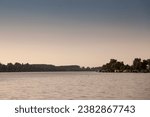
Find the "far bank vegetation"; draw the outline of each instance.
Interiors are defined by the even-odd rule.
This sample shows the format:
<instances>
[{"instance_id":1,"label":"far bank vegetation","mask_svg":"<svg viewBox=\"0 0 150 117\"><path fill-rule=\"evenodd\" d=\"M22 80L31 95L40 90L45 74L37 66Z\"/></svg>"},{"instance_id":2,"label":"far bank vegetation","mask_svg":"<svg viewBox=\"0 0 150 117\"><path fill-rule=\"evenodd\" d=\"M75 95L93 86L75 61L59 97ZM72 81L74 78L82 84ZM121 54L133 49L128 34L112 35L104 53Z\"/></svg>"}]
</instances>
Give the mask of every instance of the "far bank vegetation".
<instances>
[{"instance_id":1,"label":"far bank vegetation","mask_svg":"<svg viewBox=\"0 0 150 117\"><path fill-rule=\"evenodd\" d=\"M81 67L78 65L71 65L59 66L43 64L33 64L25 63L27 64L19 63L17 62L13 64L14 63L7 63L6 65L1 63L0 64L0 72L39 72L60 71L90 71L107 72L132 72L137 73L141 72L142 73L146 73L150 72L150 59L146 59L142 60L141 58L135 58L133 61L132 65L124 64L124 62L123 61L119 61L115 59L110 59L109 63L107 63L101 66L97 67Z\"/></svg>"}]
</instances>

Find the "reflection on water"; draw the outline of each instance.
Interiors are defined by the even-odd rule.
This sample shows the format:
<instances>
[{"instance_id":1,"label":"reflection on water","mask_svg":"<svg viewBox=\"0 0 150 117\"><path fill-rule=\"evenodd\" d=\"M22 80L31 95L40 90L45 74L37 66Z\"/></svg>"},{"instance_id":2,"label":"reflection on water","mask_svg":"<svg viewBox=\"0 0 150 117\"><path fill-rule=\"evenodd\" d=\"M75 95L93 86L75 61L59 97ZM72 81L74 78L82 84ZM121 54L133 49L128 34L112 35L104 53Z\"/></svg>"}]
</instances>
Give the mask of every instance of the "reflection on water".
<instances>
[{"instance_id":1,"label":"reflection on water","mask_svg":"<svg viewBox=\"0 0 150 117\"><path fill-rule=\"evenodd\" d=\"M37 73L36 72L32 73L0 73L0 99L150 99L150 75L149 73L143 74L145 73L107 73L85 72L41 72Z\"/></svg>"}]
</instances>

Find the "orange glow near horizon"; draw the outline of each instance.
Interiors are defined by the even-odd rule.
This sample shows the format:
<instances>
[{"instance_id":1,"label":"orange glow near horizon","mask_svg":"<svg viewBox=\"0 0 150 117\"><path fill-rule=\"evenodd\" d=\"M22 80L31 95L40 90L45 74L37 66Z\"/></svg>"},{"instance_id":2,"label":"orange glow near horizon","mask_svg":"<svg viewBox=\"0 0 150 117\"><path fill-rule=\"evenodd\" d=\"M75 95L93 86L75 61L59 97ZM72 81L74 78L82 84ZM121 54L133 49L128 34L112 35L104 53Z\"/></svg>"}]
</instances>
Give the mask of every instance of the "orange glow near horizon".
<instances>
[{"instance_id":1,"label":"orange glow near horizon","mask_svg":"<svg viewBox=\"0 0 150 117\"><path fill-rule=\"evenodd\" d=\"M9 30L7 30L8 26L5 30L1 30L0 35L1 35L0 44L1 61L0 62L5 63L11 62L34 63L39 63L59 65L65 65L76 64L82 66L99 66L109 61L109 59L114 58L129 64L131 64L131 61L136 57L140 57L145 59L149 58L149 53L148 55L150 41L149 40L150 34L147 32L142 32L139 30L131 30L131 28L123 28L119 30L120 27L115 26L111 27L107 26L103 28L105 26L95 26L91 25L86 27L78 27L74 26L74 28L65 26L61 27L52 25L51 26L41 27L37 25L31 27L25 27L21 26L20 28L15 28L15 26L9 27ZM49 27L56 27L54 29Z\"/></svg>"}]
</instances>

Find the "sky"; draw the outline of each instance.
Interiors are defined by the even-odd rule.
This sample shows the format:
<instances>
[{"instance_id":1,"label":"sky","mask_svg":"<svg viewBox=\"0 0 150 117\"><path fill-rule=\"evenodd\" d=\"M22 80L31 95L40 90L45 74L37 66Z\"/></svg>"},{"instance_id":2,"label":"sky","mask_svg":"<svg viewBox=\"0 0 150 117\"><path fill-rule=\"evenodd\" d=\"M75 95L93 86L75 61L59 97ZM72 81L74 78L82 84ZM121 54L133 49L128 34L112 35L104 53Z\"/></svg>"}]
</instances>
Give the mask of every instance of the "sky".
<instances>
[{"instance_id":1,"label":"sky","mask_svg":"<svg viewBox=\"0 0 150 117\"><path fill-rule=\"evenodd\" d=\"M96 66L100 66L108 62L113 58L122 61L126 64L132 64L133 59L137 57L144 59L150 58L150 1L148 0L0 0L0 62L6 64L10 62L15 63L15 62L37 64L37 63L41 64L68 65L73 65L88 66L92 67Z\"/></svg>"}]
</instances>

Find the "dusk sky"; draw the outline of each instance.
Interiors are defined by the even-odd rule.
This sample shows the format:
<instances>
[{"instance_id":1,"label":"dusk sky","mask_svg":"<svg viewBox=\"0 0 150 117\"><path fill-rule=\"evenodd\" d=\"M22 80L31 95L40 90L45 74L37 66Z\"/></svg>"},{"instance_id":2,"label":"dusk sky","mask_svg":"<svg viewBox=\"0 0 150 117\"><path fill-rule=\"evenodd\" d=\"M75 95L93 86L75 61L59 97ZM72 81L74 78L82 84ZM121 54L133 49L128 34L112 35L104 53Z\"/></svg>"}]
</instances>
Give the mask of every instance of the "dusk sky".
<instances>
[{"instance_id":1,"label":"dusk sky","mask_svg":"<svg viewBox=\"0 0 150 117\"><path fill-rule=\"evenodd\" d=\"M70 65L74 64L82 66L99 66L106 63L112 58L114 58L125 62L125 64L131 64L133 59L137 57L144 59L150 58L150 0L0 0L0 62L6 64L9 62L32 63L39 63L59 65Z\"/></svg>"}]
</instances>

